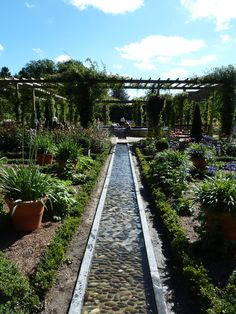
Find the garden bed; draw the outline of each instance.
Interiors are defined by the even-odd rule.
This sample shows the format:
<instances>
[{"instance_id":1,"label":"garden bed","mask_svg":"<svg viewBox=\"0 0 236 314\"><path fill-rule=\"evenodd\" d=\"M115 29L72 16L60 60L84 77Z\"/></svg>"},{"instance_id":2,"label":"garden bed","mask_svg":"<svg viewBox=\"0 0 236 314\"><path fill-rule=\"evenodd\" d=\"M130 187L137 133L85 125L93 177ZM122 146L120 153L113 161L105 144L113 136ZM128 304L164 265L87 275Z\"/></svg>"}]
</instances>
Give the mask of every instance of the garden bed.
<instances>
[{"instance_id":1,"label":"garden bed","mask_svg":"<svg viewBox=\"0 0 236 314\"><path fill-rule=\"evenodd\" d=\"M177 269L182 274L183 278L193 295L198 304L199 309L199 313L224 313L231 314L235 313L235 273L236 265L235 246L228 242L228 244L220 238L211 239L211 243L209 238L200 237L199 230L199 219L196 219L199 214L198 204L194 204L194 214L189 213L186 215L178 213L179 209L177 200L180 194L181 184L173 185L175 179L181 177L166 171L168 163L165 155L165 161L162 166L162 176L159 180L160 186L156 184L158 178L155 171L153 177L150 171L149 164L138 148L136 151L141 167L142 174L149 188L154 203L156 207L156 215L161 217L164 226L166 230L168 239L175 257ZM170 198L167 196L171 189L177 197L175 202L172 192ZM160 165L160 160L157 161L155 165ZM178 156L178 153L171 155L169 156ZM166 196L163 191L167 192ZM168 179L170 175L171 180Z\"/></svg>"},{"instance_id":2,"label":"garden bed","mask_svg":"<svg viewBox=\"0 0 236 314\"><path fill-rule=\"evenodd\" d=\"M4 252L6 257L7 258L16 263L18 268L24 275L28 276L33 274L37 265L54 235L56 231L61 224L60 222L46 222L41 224L41 228L36 230L31 233L26 233L20 232L15 230L13 226L10 223L8 228L0 232L0 250Z\"/></svg>"}]
</instances>

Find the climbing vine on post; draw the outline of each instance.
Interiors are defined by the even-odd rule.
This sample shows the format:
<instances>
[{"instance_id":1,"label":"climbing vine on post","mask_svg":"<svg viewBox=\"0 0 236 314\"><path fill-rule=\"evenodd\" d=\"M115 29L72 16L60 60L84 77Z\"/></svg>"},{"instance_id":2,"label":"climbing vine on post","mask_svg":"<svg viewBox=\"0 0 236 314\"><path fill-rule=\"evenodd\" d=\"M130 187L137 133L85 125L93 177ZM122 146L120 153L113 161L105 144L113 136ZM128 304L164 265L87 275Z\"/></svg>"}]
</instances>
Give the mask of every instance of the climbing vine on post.
<instances>
[{"instance_id":1,"label":"climbing vine on post","mask_svg":"<svg viewBox=\"0 0 236 314\"><path fill-rule=\"evenodd\" d=\"M134 121L136 126L142 126L143 122L143 108L142 103L138 100L137 100L133 103L132 112L133 119Z\"/></svg>"},{"instance_id":2,"label":"climbing vine on post","mask_svg":"<svg viewBox=\"0 0 236 314\"><path fill-rule=\"evenodd\" d=\"M110 110L108 105L106 104L102 106L102 118L104 125L108 125L108 124L110 120Z\"/></svg>"},{"instance_id":3,"label":"climbing vine on post","mask_svg":"<svg viewBox=\"0 0 236 314\"><path fill-rule=\"evenodd\" d=\"M236 70L234 66L230 65L227 67L215 68L212 72L203 78L217 80L221 81L223 85L221 89L220 89L218 93L222 104L220 109L221 127L221 134L225 135L230 136L232 129L233 121L235 110L236 99L235 94L236 74Z\"/></svg>"},{"instance_id":4,"label":"climbing vine on post","mask_svg":"<svg viewBox=\"0 0 236 314\"><path fill-rule=\"evenodd\" d=\"M54 114L54 110L55 102L54 98L51 97L46 101L45 106L45 127L47 128L51 128L52 126L53 118Z\"/></svg>"},{"instance_id":5,"label":"climbing vine on post","mask_svg":"<svg viewBox=\"0 0 236 314\"><path fill-rule=\"evenodd\" d=\"M158 137L160 133L160 122L161 112L164 106L164 99L158 95L154 94L151 94L148 99L147 101L146 108L147 112L148 128L148 136L151 137Z\"/></svg>"}]
</instances>

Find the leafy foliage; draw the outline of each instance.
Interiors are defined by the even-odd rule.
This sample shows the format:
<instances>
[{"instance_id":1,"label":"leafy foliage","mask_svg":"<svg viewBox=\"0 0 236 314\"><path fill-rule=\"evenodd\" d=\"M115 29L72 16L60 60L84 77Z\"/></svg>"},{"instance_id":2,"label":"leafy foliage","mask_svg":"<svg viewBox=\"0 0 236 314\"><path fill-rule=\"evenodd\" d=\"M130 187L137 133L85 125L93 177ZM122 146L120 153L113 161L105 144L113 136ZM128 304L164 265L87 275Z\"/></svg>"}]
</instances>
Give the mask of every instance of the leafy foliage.
<instances>
[{"instance_id":1,"label":"leafy foliage","mask_svg":"<svg viewBox=\"0 0 236 314\"><path fill-rule=\"evenodd\" d=\"M164 106L164 99L159 96L155 94L151 94L148 98L148 100L146 106L148 119L149 137L154 136L154 137L159 135L159 131L160 125L159 126L161 112Z\"/></svg>"},{"instance_id":2,"label":"leafy foliage","mask_svg":"<svg viewBox=\"0 0 236 314\"><path fill-rule=\"evenodd\" d=\"M37 133L37 135L36 136L32 138L32 144L36 152L44 154L51 154L55 153L56 148L51 136L49 133L43 132L45 133Z\"/></svg>"},{"instance_id":3,"label":"leafy foliage","mask_svg":"<svg viewBox=\"0 0 236 314\"><path fill-rule=\"evenodd\" d=\"M214 177L205 179L203 183L199 186L196 192L196 201L200 202L200 204L210 212L222 212L229 213L235 216L236 212L236 184L235 180L231 177L226 176L221 174L219 174Z\"/></svg>"},{"instance_id":4,"label":"leafy foliage","mask_svg":"<svg viewBox=\"0 0 236 314\"><path fill-rule=\"evenodd\" d=\"M40 172L38 168L33 166L17 166L9 168L2 169L0 175L0 187L1 191L5 197L10 199L17 200L28 201L33 200L37 200L41 199L47 195L49 195L51 191L51 180L49 176L44 174Z\"/></svg>"},{"instance_id":5,"label":"leafy foliage","mask_svg":"<svg viewBox=\"0 0 236 314\"><path fill-rule=\"evenodd\" d=\"M187 157L184 153L176 151L170 150L165 150L158 153L150 164L150 175L153 179L156 184L164 190L167 195L177 195L181 194L184 189L186 189L186 180L189 175L188 168L188 162L189 162Z\"/></svg>"},{"instance_id":6,"label":"leafy foliage","mask_svg":"<svg viewBox=\"0 0 236 314\"><path fill-rule=\"evenodd\" d=\"M73 188L68 185L70 184L66 182L58 179L53 179L51 182L51 192L46 204L46 207L44 217L48 220L59 220L63 219L67 216L71 215L75 209L75 208L76 203L75 192Z\"/></svg>"},{"instance_id":7,"label":"leafy foliage","mask_svg":"<svg viewBox=\"0 0 236 314\"><path fill-rule=\"evenodd\" d=\"M21 275L14 263L6 259L0 251L0 283L1 281L0 290L0 313L23 313L25 314L30 313L34 313L38 312L41 307L38 297L33 291L25 277Z\"/></svg>"},{"instance_id":8,"label":"leafy foliage","mask_svg":"<svg viewBox=\"0 0 236 314\"><path fill-rule=\"evenodd\" d=\"M196 158L209 159L207 160L213 159L213 158L215 154L215 150L211 148L207 145L200 143L191 143L191 144L187 146L186 151L190 158Z\"/></svg>"},{"instance_id":9,"label":"leafy foliage","mask_svg":"<svg viewBox=\"0 0 236 314\"><path fill-rule=\"evenodd\" d=\"M65 160L65 161L69 160L73 161L77 160L78 157L80 152L80 149L76 142L75 142L72 140L64 140L57 146L56 157L59 160Z\"/></svg>"}]
</instances>

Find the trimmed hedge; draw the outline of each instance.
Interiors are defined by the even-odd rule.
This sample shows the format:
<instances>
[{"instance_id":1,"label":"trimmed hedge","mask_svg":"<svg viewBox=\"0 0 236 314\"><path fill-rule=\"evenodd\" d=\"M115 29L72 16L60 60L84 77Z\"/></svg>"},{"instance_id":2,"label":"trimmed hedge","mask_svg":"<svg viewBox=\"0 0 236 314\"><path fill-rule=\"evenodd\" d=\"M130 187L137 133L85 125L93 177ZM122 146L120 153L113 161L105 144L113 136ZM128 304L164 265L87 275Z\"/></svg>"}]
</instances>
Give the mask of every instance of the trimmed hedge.
<instances>
[{"instance_id":1,"label":"trimmed hedge","mask_svg":"<svg viewBox=\"0 0 236 314\"><path fill-rule=\"evenodd\" d=\"M29 313L37 313L41 309L41 305L38 297L30 285L28 279L21 274L14 263L5 258L3 253L0 252L0 306L0 313L12 313L10 314L17 313L15 314L22 313L26 314Z\"/></svg>"}]
</instances>

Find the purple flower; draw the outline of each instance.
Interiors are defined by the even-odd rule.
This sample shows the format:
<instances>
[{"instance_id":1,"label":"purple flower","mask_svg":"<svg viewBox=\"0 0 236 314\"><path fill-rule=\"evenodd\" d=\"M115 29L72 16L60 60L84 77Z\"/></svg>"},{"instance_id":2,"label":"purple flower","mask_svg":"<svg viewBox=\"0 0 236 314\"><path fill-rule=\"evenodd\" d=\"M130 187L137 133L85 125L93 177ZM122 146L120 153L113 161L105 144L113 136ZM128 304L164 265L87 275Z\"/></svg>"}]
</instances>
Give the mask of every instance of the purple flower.
<instances>
[{"instance_id":1,"label":"purple flower","mask_svg":"<svg viewBox=\"0 0 236 314\"><path fill-rule=\"evenodd\" d=\"M236 163L234 162L228 162L225 166L225 170L232 171L236 171Z\"/></svg>"}]
</instances>

